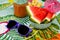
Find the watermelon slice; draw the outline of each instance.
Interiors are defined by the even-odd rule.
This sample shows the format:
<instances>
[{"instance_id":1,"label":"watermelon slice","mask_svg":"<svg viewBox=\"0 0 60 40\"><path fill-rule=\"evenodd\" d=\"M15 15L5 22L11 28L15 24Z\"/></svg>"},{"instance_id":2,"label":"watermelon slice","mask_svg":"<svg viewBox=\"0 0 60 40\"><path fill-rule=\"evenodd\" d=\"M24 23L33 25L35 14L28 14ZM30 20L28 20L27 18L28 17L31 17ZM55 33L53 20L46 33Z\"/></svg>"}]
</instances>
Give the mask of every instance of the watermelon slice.
<instances>
[{"instance_id":1,"label":"watermelon slice","mask_svg":"<svg viewBox=\"0 0 60 40\"><path fill-rule=\"evenodd\" d=\"M39 24L44 20L48 13L47 13L46 9L37 7L32 6L28 6L26 7L31 19L35 22Z\"/></svg>"},{"instance_id":2,"label":"watermelon slice","mask_svg":"<svg viewBox=\"0 0 60 40\"><path fill-rule=\"evenodd\" d=\"M55 17L55 13L49 12L48 13L46 17L47 21L51 21L51 19L53 19Z\"/></svg>"},{"instance_id":3,"label":"watermelon slice","mask_svg":"<svg viewBox=\"0 0 60 40\"><path fill-rule=\"evenodd\" d=\"M1 23L0 24L0 35L3 34L7 33L9 31L7 27L6 28L7 22L3 22Z\"/></svg>"}]
</instances>

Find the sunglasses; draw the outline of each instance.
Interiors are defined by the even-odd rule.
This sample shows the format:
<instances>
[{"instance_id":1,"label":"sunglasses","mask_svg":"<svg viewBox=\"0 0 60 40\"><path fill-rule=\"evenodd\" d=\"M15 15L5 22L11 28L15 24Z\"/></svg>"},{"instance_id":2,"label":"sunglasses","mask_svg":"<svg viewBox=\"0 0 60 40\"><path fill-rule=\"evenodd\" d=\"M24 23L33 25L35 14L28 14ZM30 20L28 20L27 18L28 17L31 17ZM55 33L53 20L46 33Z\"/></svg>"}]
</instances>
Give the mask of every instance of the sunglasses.
<instances>
[{"instance_id":1,"label":"sunglasses","mask_svg":"<svg viewBox=\"0 0 60 40\"><path fill-rule=\"evenodd\" d=\"M20 24L17 22L13 20L10 20L6 26L9 30L16 28L17 28L17 32L22 36L28 36L32 31L32 29L25 25Z\"/></svg>"}]
</instances>

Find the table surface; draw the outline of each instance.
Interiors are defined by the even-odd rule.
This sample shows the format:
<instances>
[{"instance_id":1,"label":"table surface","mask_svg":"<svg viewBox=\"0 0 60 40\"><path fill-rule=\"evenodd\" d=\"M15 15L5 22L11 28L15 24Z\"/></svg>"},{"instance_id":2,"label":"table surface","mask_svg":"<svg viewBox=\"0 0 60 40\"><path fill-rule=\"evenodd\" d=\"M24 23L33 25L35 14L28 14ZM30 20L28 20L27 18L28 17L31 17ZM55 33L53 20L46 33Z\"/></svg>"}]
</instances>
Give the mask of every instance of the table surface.
<instances>
[{"instance_id":1,"label":"table surface","mask_svg":"<svg viewBox=\"0 0 60 40\"><path fill-rule=\"evenodd\" d=\"M13 5L9 6L8 8L2 10L0 10L0 17L7 16L7 15L14 15L14 9L13 9ZM60 13L60 12L57 12L57 14ZM14 33L12 33L12 36ZM17 32L14 31L15 33ZM19 36L20 38L22 38ZM13 31L10 31L13 32ZM0 1L1 2L1 0ZM2 1L3 1L3 0ZM60 0L59 0L60 1ZM3 20L4 21L4 20ZM6 35L6 34L5 34ZM8 35L8 34L7 35ZM14 35L15 36L15 35ZM3 36L2 37L3 37ZM16 38L16 37L15 37ZM1 38L0 39L1 39ZM21 40L21 39L20 39ZM23 39L22 40L23 40Z\"/></svg>"}]
</instances>

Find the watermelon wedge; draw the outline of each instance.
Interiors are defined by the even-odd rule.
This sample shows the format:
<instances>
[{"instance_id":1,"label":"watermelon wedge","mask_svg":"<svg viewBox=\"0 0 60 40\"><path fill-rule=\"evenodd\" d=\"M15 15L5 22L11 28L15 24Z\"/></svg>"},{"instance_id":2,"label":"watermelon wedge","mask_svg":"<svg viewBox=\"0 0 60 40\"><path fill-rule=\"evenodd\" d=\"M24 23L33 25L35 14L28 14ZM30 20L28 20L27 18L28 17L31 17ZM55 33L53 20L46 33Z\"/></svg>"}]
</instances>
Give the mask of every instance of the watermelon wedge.
<instances>
[{"instance_id":1,"label":"watermelon wedge","mask_svg":"<svg viewBox=\"0 0 60 40\"><path fill-rule=\"evenodd\" d=\"M48 13L46 17L46 20L49 21L50 21L55 17L55 13L49 12Z\"/></svg>"},{"instance_id":2,"label":"watermelon wedge","mask_svg":"<svg viewBox=\"0 0 60 40\"><path fill-rule=\"evenodd\" d=\"M28 12L28 14L29 14L31 19L35 22L39 24L44 20L48 13L47 12L44 8L42 8L31 6L27 6L26 8Z\"/></svg>"}]
</instances>

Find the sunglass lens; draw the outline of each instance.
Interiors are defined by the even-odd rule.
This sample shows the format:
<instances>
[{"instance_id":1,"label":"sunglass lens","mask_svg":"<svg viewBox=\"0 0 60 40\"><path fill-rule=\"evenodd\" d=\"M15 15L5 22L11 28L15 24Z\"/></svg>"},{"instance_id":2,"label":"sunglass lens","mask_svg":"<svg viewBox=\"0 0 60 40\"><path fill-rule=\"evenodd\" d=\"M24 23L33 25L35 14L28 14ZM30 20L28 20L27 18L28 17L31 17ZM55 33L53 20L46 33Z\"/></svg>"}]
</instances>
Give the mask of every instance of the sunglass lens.
<instances>
[{"instance_id":1,"label":"sunglass lens","mask_svg":"<svg viewBox=\"0 0 60 40\"><path fill-rule=\"evenodd\" d=\"M29 29L29 28L24 25L20 25L18 29L18 32L23 35L26 35L28 33Z\"/></svg>"},{"instance_id":2,"label":"sunglass lens","mask_svg":"<svg viewBox=\"0 0 60 40\"><path fill-rule=\"evenodd\" d=\"M11 29L12 28L17 24L17 22L13 20L10 20L7 25L7 28Z\"/></svg>"}]
</instances>

